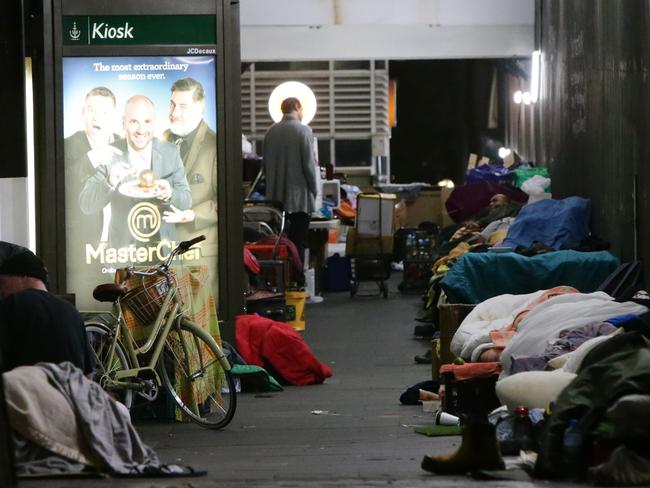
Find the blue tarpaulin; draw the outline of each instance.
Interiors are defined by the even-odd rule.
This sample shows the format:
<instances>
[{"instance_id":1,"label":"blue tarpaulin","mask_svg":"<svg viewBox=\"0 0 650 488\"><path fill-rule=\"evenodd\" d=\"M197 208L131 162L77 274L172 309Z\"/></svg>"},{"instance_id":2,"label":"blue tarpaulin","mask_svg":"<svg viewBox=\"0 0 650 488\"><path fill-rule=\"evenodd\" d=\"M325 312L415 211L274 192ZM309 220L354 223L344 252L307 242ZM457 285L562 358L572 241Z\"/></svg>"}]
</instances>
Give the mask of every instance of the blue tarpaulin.
<instances>
[{"instance_id":1,"label":"blue tarpaulin","mask_svg":"<svg viewBox=\"0 0 650 488\"><path fill-rule=\"evenodd\" d=\"M523 207L510 227L506 238L501 246L514 248L520 246L527 248L535 242L540 242L557 250L575 248L590 235L590 226L591 204L590 200L578 197L569 197L561 200L547 199L528 204Z\"/></svg>"},{"instance_id":2,"label":"blue tarpaulin","mask_svg":"<svg viewBox=\"0 0 650 488\"><path fill-rule=\"evenodd\" d=\"M441 288L446 294L450 303L459 303L476 304L495 296L503 294L525 294L562 285L572 286L584 293L593 292L619 266L619 260L608 251L590 252L582 252L567 250L536 255L530 258L516 253L468 253L460 257L440 283Z\"/></svg>"}]
</instances>

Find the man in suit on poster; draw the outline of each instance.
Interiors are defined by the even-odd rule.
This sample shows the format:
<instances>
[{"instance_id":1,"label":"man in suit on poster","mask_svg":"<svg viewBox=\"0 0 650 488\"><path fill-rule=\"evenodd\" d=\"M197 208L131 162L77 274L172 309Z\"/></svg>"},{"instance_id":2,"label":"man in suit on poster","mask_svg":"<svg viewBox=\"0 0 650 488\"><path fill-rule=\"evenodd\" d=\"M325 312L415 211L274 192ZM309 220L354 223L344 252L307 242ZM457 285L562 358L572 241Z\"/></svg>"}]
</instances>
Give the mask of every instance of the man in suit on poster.
<instances>
[{"instance_id":1,"label":"man in suit on poster","mask_svg":"<svg viewBox=\"0 0 650 488\"><path fill-rule=\"evenodd\" d=\"M217 204L217 152L216 134L208 125L204 119L205 103L205 91L201 83L194 79L188 77L175 81L171 88L171 95L168 115L170 127L163 135L163 139L178 145L192 196L192 208L184 211L178 209L172 206L170 210L165 212L163 218L167 223L177 223L178 240L187 240L201 234L205 235L206 239L201 245L201 258L198 263L206 267L209 274L213 293L215 297L218 291L217 274L218 240L217 223L218 219Z\"/></svg>"},{"instance_id":2,"label":"man in suit on poster","mask_svg":"<svg viewBox=\"0 0 650 488\"><path fill-rule=\"evenodd\" d=\"M172 142L178 146L192 194L193 208L181 212L175 209L165 212L164 221L180 224L177 228L179 240L189 239L199 234L206 234L206 240L202 247L202 256L217 256L217 195L216 134L207 124L203 118L205 106L205 92L203 86L197 81L191 78L185 78L176 81L172 86L169 113L170 128L163 133L163 139Z\"/></svg>"},{"instance_id":3,"label":"man in suit on poster","mask_svg":"<svg viewBox=\"0 0 650 488\"><path fill-rule=\"evenodd\" d=\"M64 155L66 179L66 193L68 200L68 219L71 225L83 234L81 240L97 244L102 236L103 222L111 216L108 208L102 209L95 214L87 215L79 212L78 197L85 183L95 172L97 167L114 153L116 149L110 145L120 137L112 131L113 119L116 106L116 98L110 89L102 86L93 88L86 94L82 111L83 128L65 139L64 144Z\"/></svg>"}]
</instances>

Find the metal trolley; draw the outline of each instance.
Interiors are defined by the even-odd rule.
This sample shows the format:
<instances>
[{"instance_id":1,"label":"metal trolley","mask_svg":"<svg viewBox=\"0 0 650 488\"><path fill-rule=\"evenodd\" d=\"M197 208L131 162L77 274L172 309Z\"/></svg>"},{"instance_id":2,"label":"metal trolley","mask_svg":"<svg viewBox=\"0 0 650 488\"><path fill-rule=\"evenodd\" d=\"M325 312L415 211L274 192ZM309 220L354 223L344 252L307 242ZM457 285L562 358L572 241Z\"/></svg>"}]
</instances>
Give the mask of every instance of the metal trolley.
<instances>
[{"instance_id":1,"label":"metal trolley","mask_svg":"<svg viewBox=\"0 0 650 488\"><path fill-rule=\"evenodd\" d=\"M352 247L351 260L351 277L350 296L354 297L358 291L360 282L371 281L376 282L380 293L384 298L388 298L388 287L386 281L390 278L392 257L392 247L387 244L392 242L393 214L395 195L375 193L360 193L357 198L357 218L353 237L355 241Z\"/></svg>"}]
</instances>

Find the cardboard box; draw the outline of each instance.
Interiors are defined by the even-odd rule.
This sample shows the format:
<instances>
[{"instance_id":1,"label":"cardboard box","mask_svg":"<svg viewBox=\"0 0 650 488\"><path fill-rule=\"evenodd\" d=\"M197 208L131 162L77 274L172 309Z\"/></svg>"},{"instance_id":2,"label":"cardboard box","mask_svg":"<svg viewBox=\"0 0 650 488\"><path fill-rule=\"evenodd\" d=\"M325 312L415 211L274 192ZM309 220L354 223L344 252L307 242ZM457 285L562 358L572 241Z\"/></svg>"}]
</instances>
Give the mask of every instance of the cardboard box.
<instances>
[{"instance_id":1,"label":"cardboard box","mask_svg":"<svg viewBox=\"0 0 650 488\"><path fill-rule=\"evenodd\" d=\"M448 214L446 207L446 202L449 197L455 188L442 188L440 196L441 210L442 219L441 223L441 227L446 227L454 224L455 223Z\"/></svg>"},{"instance_id":2,"label":"cardboard box","mask_svg":"<svg viewBox=\"0 0 650 488\"><path fill-rule=\"evenodd\" d=\"M394 218L395 224L395 229L399 229L407 226L407 208L406 204L403 200L399 200L395 205L394 212L395 214Z\"/></svg>"},{"instance_id":3,"label":"cardboard box","mask_svg":"<svg viewBox=\"0 0 650 488\"><path fill-rule=\"evenodd\" d=\"M357 198L356 230L359 237L370 237L377 238L380 236L392 238L394 230L394 208L396 201L396 196L393 194L382 194L378 193L370 194L361 193Z\"/></svg>"},{"instance_id":4,"label":"cardboard box","mask_svg":"<svg viewBox=\"0 0 650 488\"><path fill-rule=\"evenodd\" d=\"M442 221L441 211L442 207L440 198L441 194L440 190L422 190L414 201L406 204L406 209L407 217L405 227L416 227L422 222L432 222L441 225Z\"/></svg>"},{"instance_id":5,"label":"cardboard box","mask_svg":"<svg viewBox=\"0 0 650 488\"><path fill-rule=\"evenodd\" d=\"M458 304L438 303L440 325L440 364L450 364L455 358L450 349L450 344L452 339L458 328L462 322L475 306L474 304Z\"/></svg>"},{"instance_id":6,"label":"cardboard box","mask_svg":"<svg viewBox=\"0 0 650 488\"><path fill-rule=\"evenodd\" d=\"M359 236L356 229L350 228L348 231L346 241L346 255L351 256L372 256L392 254L393 250L393 235L381 237L381 243L379 237L369 237Z\"/></svg>"}]
</instances>

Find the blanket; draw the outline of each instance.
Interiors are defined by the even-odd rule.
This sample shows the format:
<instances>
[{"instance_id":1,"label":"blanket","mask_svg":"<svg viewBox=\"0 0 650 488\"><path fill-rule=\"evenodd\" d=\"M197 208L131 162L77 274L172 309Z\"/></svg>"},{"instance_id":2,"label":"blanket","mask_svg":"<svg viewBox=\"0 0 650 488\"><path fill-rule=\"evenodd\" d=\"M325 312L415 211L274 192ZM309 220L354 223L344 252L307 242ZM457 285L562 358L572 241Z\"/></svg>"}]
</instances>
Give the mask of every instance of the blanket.
<instances>
[{"instance_id":1,"label":"blanket","mask_svg":"<svg viewBox=\"0 0 650 488\"><path fill-rule=\"evenodd\" d=\"M619 266L619 260L607 251L591 252L582 252L565 250L528 257L513 253L468 253L459 258L440 284L450 303L461 303L476 304L496 296L506 294L524 294L547 289L560 285L572 286L584 293L592 292Z\"/></svg>"},{"instance_id":2,"label":"blanket","mask_svg":"<svg viewBox=\"0 0 650 488\"><path fill-rule=\"evenodd\" d=\"M523 295L506 294L491 298L477 305L465 318L454 335L450 344L450 349L453 355L475 362L484 351L495 347L496 336L495 331L501 331L504 350L500 357L490 357L490 359L500 360L504 371L501 376L509 375L512 357L529 356L542 354L552 341L560 337L561 332L570 331L587 325L596 321L603 321L620 314L624 310L636 315L643 313L647 308L632 302L619 303L602 291L589 294L575 293L556 294L561 291L572 291L569 289L558 288L551 290L543 290ZM543 297L548 298L541 303ZM509 330L514 333L506 334Z\"/></svg>"},{"instance_id":3,"label":"blanket","mask_svg":"<svg viewBox=\"0 0 650 488\"><path fill-rule=\"evenodd\" d=\"M618 303L611 297L603 292L596 292L589 294L571 294L554 297L532 309L519 325L518 331L505 348L501 356L501 363L504 371L501 376L509 374L512 358L519 356L529 356L543 353L550 340L558 338L561 331L569 331L589 324L596 321L606 321L608 318L626 314L640 315L647 311L647 307L631 302Z\"/></svg>"},{"instance_id":4,"label":"blanket","mask_svg":"<svg viewBox=\"0 0 650 488\"><path fill-rule=\"evenodd\" d=\"M320 362L313 353L300 334L294 330L289 324L278 322L256 315L239 315L236 321L236 335L237 349L247 363L267 368L288 383L295 385L302 385L322 383L326 379L332 375L332 371L327 365Z\"/></svg>"},{"instance_id":5,"label":"blanket","mask_svg":"<svg viewBox=\"0 0 650 488\"><path fill-rule=\"evenodd\" d=\"M540 242L557 250L576 248L590 235L590 226L591 204L590 200L577 197L569 197L562 200L545 199L524 206L511 226L503 245L514 249L520 246L527 248L536 242Z\"/></svg>"},{"instance_id":6,"label":"blanket","mask_svg":"<svg viewBox=\"0 0 650 488\"><path fill-rule=\"evenodd\" d=\"M131 423L128 411L124 406L115 401L97 384L87 379L81 371L68 362L58 364L46 363L16 368L4 374L4 379L10 425L22 438L38 448L44 453L60 455L65 460L72 460L71 466L88 466L100 471L118 475L177 473L184 472L180 466L162 465L154 451L142 441ZM17 465L22 472L30 473L32 465L45 466L38 460L17 458ZM21 451L29 455L21 442Z\"/></svg>"}]
</instances>

